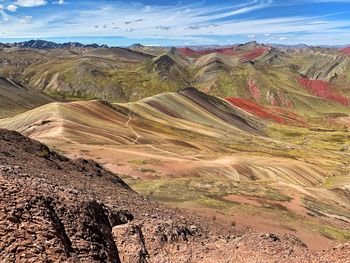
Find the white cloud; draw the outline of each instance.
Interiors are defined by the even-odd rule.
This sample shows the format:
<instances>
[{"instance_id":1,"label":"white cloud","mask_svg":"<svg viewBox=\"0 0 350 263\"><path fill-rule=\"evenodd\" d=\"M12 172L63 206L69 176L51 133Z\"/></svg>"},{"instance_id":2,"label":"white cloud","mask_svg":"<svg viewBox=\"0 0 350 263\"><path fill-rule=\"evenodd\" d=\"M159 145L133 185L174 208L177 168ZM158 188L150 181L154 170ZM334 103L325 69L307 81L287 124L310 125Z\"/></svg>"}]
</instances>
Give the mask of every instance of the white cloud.
<instances>
[{"instance_id":1,"label":"white cloud","mask_svg":"<svg viewBox=\"0 0 350 263\"><path fill-rule=\"evenodd\" d=\"M32 16L25 16L23 17L18 21L23 24L27 24L32 22Z\"/></svg>"},{"instance_id":2,"label":"white cloud","mask_svg":"<svg viewBox=\"0 0 350 263\"><path fill-rule=\"evenodd\" d=\"M52 2L52 4L63 5L68 3L64 1L66 0L60 0Z\"/></svg>"},{"instance_id":3,"label":"white cloud","mask_svg":"<svg viewBox=\"0 0 350 263\"><path fill-rule=\"evenodd\" d=\"M17 8L17 7L18 6L11 4L7 6L7 10L11 12L16 12Z\"/></svg>"},{"instance_id":4,"label":"white cloud","mask_svg":"<svg viewBox=\"0 0 350 263\"><path fill-rule=\"evenodd\" d=\"M29 7L42 6L47 4L47 1L45 0L17 0L15 3L15 5L23 7Z\"/></svg>"},{"instance_id":5,"label":"white cloud","mask_svg":"<svg viewBox=\"0 0 350 263\"><path fill-rule=\"evenodd\" d=\"M10 20L10 16L3 11L4 9L4 5L0 4L0 16L2 21L6 22Z\"/></svg>"},{"instance_id":6,"label":"white cloud","mask_svg":"<svg viewBox=\"0 0 350 263\"><path fill-rule=\"evenodd\" d=\"M0 15L1 13L2 20L6 22L10 20L10 16L5 13L2 9L3 9L3 5L0 10Z\"/></svg>"},{"instance_id":7,"label":"white cloud","mask_svg":"<svg viewBox=\"0 0 350 263\"><path fill-rule=\"evenodd\" d=\"M78 9L64 9L58 8L53 12L35 15L36 19L28 18L7 17L8 23L0 23L0 32L6 31L6 37L21 38L74 37L93 36L100 37L117 35L121 37L138 39L142 38L155 39L180 40L184 42L218 43L217 39L235 34L237 38L250 36L257 40L266 41L267 38L273 42L294 41L304 42L304 36L306 41L314 43L319 40L328 43L340 42L350 38L350 19L336 19L325 16L298 16L282 17L266 18L258 18L249 14L243 18L236 15L250 12L273 5L272 1L262 0L250 0L241 4L225 6L212 6L197 4L188 5L156 6L157 5L147 6L141 4L116 2L109 4L91 6L87 9L82 6ZM31 0L26 2L47 2L42 0L38 1ZM288 39L279 39L279 37L288 37ZM24 0L17 0L17 2L24 2ZM128 21L135 21L131 23L124 23Z\"/></svg>"}]
</instances>

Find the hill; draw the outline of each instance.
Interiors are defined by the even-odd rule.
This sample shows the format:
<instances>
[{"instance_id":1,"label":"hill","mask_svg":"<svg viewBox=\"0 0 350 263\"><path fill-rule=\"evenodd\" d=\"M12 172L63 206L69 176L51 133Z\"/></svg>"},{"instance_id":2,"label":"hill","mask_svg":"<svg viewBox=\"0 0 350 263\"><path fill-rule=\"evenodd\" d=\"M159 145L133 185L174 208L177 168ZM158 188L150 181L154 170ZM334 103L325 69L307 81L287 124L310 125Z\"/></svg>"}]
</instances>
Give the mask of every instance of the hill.
<instances>
[{"instance_id":1,"label":"hill","mask_svg":"<svg viewBox=\"0 0 350 263\"><path fill-rule=\"evenodd\" d=\"M135 44L134 44L127 48L137 51L155 56L158 56L168 52L171 48L167 47L157 46L145 46L137 43Z\"/></svg>"},{"instance_id":2,"label":"hill","mask_svg":"<svg viewBox=\"0 0 350 263\"><path fill-rule=\"evenodd\" d=\"M49 94L60 95L64 97L77 97L89 99L94 98L98 98L121 101L127 101L134 98L135 94L139 94L136 98L146 95L140 95L142 89L146 92L148 92L153 83L145 87L140 86L139 90L135 92L128 87L137 85L138 81L148 81L152 76L144 74L142 70L135 68L152 57L146 54L130 50L119 48L101 49L79 49L77 53L73 50L69 50L70 54L54 53L58 50L48 51L49 58L44 60L39 63L32 64L24 69L23 76L20 77L22 83L28 86L36 88Z\"/></svg>"},{"instance_id":3,"label":"hill","mask_svg":"<svg viewBox=\"0 0 350 263\"><path fill-rule=\"evenodd\" d=\"M55 99L49 96L34 89L27 88L15 82L5 78L0 78L0 105L1 103L0 112L0 118L3 117L12 116L48 103L55 101Z\"/></svg>"},{"instance_id":4,"label":"hill","mask_svg":"<svg viewBox=\"0 0 350 263\"><path fill-rule=\"evenodd\" d=\"M151 71L156 73L163 81L168 81L172 83L176 83L176 86L180 87L189 85L189 73L188 69L190 62L184 57L178 53L176 49L172 49L166 53L161 55L154 58L148 67L149 67Z\"/></svg>"}]
</instances>

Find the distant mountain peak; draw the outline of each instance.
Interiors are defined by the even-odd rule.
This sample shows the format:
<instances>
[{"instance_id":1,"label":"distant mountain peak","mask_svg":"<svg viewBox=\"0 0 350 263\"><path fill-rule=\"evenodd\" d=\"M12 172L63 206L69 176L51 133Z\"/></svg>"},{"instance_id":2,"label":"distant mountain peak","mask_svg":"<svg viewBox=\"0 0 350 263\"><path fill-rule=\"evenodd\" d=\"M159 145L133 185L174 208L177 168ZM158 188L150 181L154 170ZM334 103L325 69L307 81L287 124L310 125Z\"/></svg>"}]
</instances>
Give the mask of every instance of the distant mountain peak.
<instances>
[{"instance_id":1,"label":"distant mountain peak","mask_svg":"<svg viewBox=\"0 0 350 263\"><path fill-rule=\"evenodd\" d=\"M241 46L245 46L254 47L259 45L259 43L258 42L254 40L255 41L251 41L238 45Z\"/></svg>"},{"instance_id":2,"label":"distant mountain peak","mask_svg":"<svg viewBox=\"0 0 350 263\"><path fill-rule=\"evenodd\" d=\"M142 44L138 43L136 43L132 44L129 48L143 48L144 46Z\"/></svg>"},{"instance_id":3,"label":"distant mountain peak","mask_svg":"<svg viewBox=\"0 0 350 263\"><path fill-rule=\"evenodd\" d=\"M24 48L45 49L51 49L62 48L73 47L94 48L108 48L108 45L88 44L87 45L77 42L57 43L55 42L37 39L38 40L31 40L22 42L18 42L5 44L0 43L0 46L5 47L17 47Z\"/></svg>"}]
</instances>

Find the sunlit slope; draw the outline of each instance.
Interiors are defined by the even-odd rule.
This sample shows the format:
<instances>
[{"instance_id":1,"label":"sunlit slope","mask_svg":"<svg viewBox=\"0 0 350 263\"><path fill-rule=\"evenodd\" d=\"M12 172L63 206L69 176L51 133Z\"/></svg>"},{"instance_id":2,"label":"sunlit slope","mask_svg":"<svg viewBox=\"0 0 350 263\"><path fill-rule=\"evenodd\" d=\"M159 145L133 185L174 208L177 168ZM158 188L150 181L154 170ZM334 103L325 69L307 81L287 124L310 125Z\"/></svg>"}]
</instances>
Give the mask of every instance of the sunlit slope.
<instances>
[{"instance_id":1,"label":"sunlit slope","mask_svg":"<svg viewBox=\"0 0 350 263\"><path fill-rule=\"evenodd\" d=\"M11 118L0 120L0 127L16 130L32 137L59 148L66 149L70 147L95 147L101 149L111 149L116 152L122 146L128 148L134 156L146 154L151 157L168 161L185 163L184 170L179 169L178 174L211 175L223 176L236 180L255 180L282 181L305 186L312 186L322 183L326 174L316 166L298 160L288 159L278 155L282 148L288 149L289 144L268 138L266 133L267 123L261 121L252 115L237 108L222 99L206 95L192 88L188 88L178 92L159 95L133 103L112 105L96 101L87 101L64 103L54 103L46 105ZM249 150L249 155L240 155L237 150L244 152ZM270 154L277 155L273 158Z\"/></svg>"},{"instance_id":2,"label":"sunlit slope","mask_svg":"<svg viewBox=\"0 0 350 263\"><path fill-rule=\"evenodd\" d=\"M19 115L14 118L0 120L2 126L6 126L10 129L16 130L37 139L49 142L62 144L66 143L105 144L125 144L132 141L132 138L128 137L129 129L124 125L127 121L127 116L122 115L100 102L94 101L84 101L82 102L58 103L52 103L27 112Z\"/></svg>"},{"instance_id":3,"label":"sunlit slope","mask_svg":"<svg viewBox=\"0 0 350 263\"><path fill-rule=\"evenodd\" d=\"M199 51L180 49L182 53L187 55L193 62L192 84L209 94L218 96L239 98L267 106L286 108L305 116L321 116L336 112L349 115L349 78L348 74L350 65L349 57L336 49L316 48L297 48L283 49L260 45L254 42L232 47L229 53L223 51L224 49L216 49Z\"/></svg>"},{"instance_id":4,"label":"sunlit slope","mask_svg":"<svg viewBox=\"0 0 350 263\"><path fill-rule=\"evenodd\" d=\"M243 98L255 103L289 109L304 116L319 116L323 114L334 112L349 114L349 107L347 107L347 95L339 87L346 89L346 84L337 85L336 83L332 84L323 80L311 80L296 72L290 70L286 64L285 66L277 65L239 64L230 70L220 70L217 74L215 79L211 83L199 82L195 83L203 90L210 94L222 97L232 97ZM202 76L209 76L205 74Z\"/></svg>"},{"instance_id":5,"label":"sunlit slope","mask_svg":"<svg viewBox=\"0 0 350 263\"><path fill-rule=\"evenodd\" d=\"M160 141L159 137L152 133L159 132L172 136L181 130L185 130L204 135L220 138L231 133L250 133L263 135L263 125L251 115L231 106L223 100L203 94L194 89L189 89L160 95L134 103L112 105L96 101L85 101L65 103L52 103L9 119L1 120L2 125L7 125L8 128L24 132L28 135L39 134L52 130L56 132L56 128L60 127L63 133L75 134L79 131L87 134L94 134L98 137L102 136L106 137L106 141L112 140L116 143L125 144L133 141L130 131L132 126L142 134L142 140L154 142ZM112 134L117 131L121 134L116 137ZM80 140L85 141L84 135ZM139 119L140 124L134 120Z\"/></svg>"},{"instance_id":6,"label":"sunlit slope","mask_svg":"<svg viewBox=\"0 0 350 263\"><path fill-rule=\"evenodd\" d=\"M177 92L163 94L148 98L135 103L125 104L116 104L116 107L125 107L139 116L139 118L156 122L165 126L174 127L195 132L207 134L216 137L221 137L231 132L244 132L263 135L263 125L259 120L237 108L231 106L223 100L215 97L209 96L200 92L193 88L188 88ZM203 125L207 128L204 130L201 129Z\"/></svg>"},{"instance_id":7,"label":"sunlit slope","mask_svg":"<svg viewBox=\"0 0 350 263\"><path fill-rule=\"evenodd\" d=\"M109 49L78 49L76 53L73 52L69 55L50 53L47 58L39 63L32 64L25 68L22 82L29 86L43 91L50 94L57 94L69 97L76 97L92 99L97 98L122 101L128 101L133 94L127 88L131 79L134 85L137 83L137 79L142 79L136 68L137 66L151 58L151 56L138 52L120 48L113 48ZM135 77L130 78L131 74ZM146 81L147 77L143 80Z\"/></svg>"}]
</instances>

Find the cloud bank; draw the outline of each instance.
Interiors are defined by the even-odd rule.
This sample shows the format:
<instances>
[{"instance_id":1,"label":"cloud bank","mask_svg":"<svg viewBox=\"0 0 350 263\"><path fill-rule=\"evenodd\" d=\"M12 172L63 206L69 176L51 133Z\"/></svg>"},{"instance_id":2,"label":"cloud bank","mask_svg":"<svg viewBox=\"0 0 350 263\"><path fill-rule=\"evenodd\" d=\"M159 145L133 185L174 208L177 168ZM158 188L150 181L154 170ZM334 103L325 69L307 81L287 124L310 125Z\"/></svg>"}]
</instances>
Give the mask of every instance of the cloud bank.
<instances>
[{"instance_id":1,"label":"cloud bank","mask_svg":"<svg viewBox=\"0 0 350 263\"><path fill-rule=\"evenodd\" d=\"M348 38L350 43L350 15L343 11L345 6L350 7L350 1L344 0L327 0L292 1L262 0L240 1L230 4L218 4L214 2L191 3L181 2L169 5L160 5L156 1L152 4L114 2L86 1L67 2L63 0L52 2L41 0L17 0L13 2L3 1L7 5L0 6L0 14L2 21L0 28L3 38L97 37L110 37L117 36L140 42L144 39L163 39L169 42L176 41L181 41L185 43L229 43L255 39L262 42L288 43L329 44L344 44ZM310 12L305 8L295 12L287 10L290 6L299 7L310 7ZM327 6L332 3L337 3L338 8L327 11ZM313 11L311 5L316 6ZM41 12L36 11L40 8ZM344 12L336 12L340 10Z\"/></svg>"}]
</instances>

